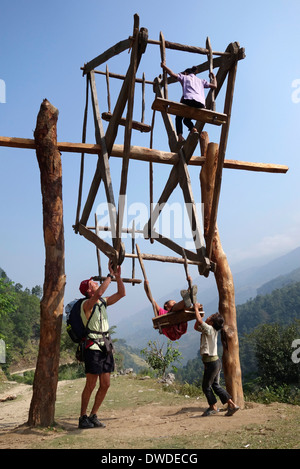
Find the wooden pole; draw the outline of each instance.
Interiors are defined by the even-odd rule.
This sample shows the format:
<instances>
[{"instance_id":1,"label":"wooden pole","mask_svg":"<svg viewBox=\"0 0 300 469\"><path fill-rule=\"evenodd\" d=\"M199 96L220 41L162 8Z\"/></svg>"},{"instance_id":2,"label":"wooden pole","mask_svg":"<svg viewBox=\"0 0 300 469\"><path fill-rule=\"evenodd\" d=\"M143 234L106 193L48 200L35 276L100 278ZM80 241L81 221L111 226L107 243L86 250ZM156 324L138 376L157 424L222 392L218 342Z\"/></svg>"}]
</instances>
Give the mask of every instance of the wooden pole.
<instances>
[{"instance_id":1,"label":"wooden pole","mask_svg":"<svg viewBox=\"0 0 300 469\"><path fill-rule=\"evenodd\" d=\"M161 58L161 62L164 63L166 62L166 58L165 41L164 36L162 32L160 32L160 46ZM167 99L168 99L168 90L167 83L168 85L167 78L167 73L165 69L163 69L163 80L164 94L164 98Z\"/></svg>"},{"instance_id":2,"label":"wooden pole","mask_svg":"<svg viewBox=\"0 0 300 469\"><path fill-rule=\"evenodd\" d=\"M41 315L40 320L40 340L38 356L33 386L33 393L29 412L28 425L33 426L48 426L53 425L55 408L56 393L58 378L59 354L65 283L64 246L63 207L62 196L62 173L61 156L57 146L57 132L56 125L58 117L58 110L44 99L39 112L35 131L36 153L41 175L41 185L43 212L43 227L46 259L45 264L45 274L43 290L43 296L40 306Z\"/></svg>"},{"instance_id":3,"label":"wooden pole","mask_svg":"<svg viewBox=\"0 0 300 469\"><path fill-rule=\"evenodd\" d=\"M140 265L144 278L145 281L148 281L145 270L142 256L140 252L139 246L136 243L136 249L138 258ZM158 315L158 313L156 309L155 305L150 288L149 283L148 285L148 292L149 298L151 302L155 316L156 318Z\"/></svg>"},{"instance_id":4,"label":"wooden pole","mask_svg":"<svg viewBox=\"0 0 300 469\"><path fill-rule=\"evenodd\" d=\"M82 196L83 179L84 173L84 161L85 155L83 150L81 154L80 175L79 182L78 199L77 204L76 219L75 226L79 223L81 204ZM87 75L86 78L86 101L85 106L83 123L82 136L82 143L85 144L86 140L87 117L88 113L88 109L89 87L89 75Z\"/></svg>"},{"instance_id":5,"label":"wooden pole","mask_svg":"<svg viewBox=\"0 0 300 469\"><path fill-rule=\"evenodd\" d=\"M206 42L206 46L209 52L207 55L208 55L209 69L209 74L213 73L213 59L211 43L209 37L207 37ZM211 95L212 97L211 108L214 112L216 108L215 101L215 93L213 89Z\"/></svg>"},{"instance_id":6,"label":"wooden pole","mask_svg":"<svg viewBox=\"0 0 300 469\"><path fill-rule=\"evenodd\" d=\"M237 328L234 284L232 274L225 254L222 247L217 227L215 225L212 242L212 259L216 264L215 277L219 294L219 312L223 315L225 322L225 326L226 342L223 342L223 365L226 387L228 391L232 396L234 401L242 408L244 404L239 353L238 333ZM205 214L204 215L204 235L206 239L210 231L209 223L211 223L211 218L210 213L212 208L215 179L215 174L217 170L218 160L218 145L214 143L209 143L207 151L206 161L200 173L202 203L204 203Z\"/></svg>"},{"instance_id":7,"label":"wooden pole","mask_svg":"<svg viewBox=\"0 0 300 469\"><path fill-rule=\"evenodd\" d=\"M231 111L233 100L234 88L236 76L237 68L237 60L233 65L229 71L228 78L225 100L224 108L224 112L227 116L227 122L222 127L217 168L216 167L214 190L213 196L213 200L211 212L211 220L209 226L209 231L207 239L207 253L209 258L210 258L212 247L212 243L214 228L216 223L218 207L221 189L222 175L229 131L231 115Z\"/></svg>"},{"instance_id":8,"label":"wooden pole","mask_svg":"<svg viewBox=\"0 0 300 469\"><path fill-rule=\"evenodd\" d=\"M125 198L126 194L129 163L130 148L132 131L132 122L134 102L135 86L135 78L138 65L138 49L139 19L138 15L135 15L134 20L134 41L131 56L130 66L128 70L128 78L129 82L128 91L128 99L126 123L125 127L124 146L124 157L122 161L121 179L120 183L118 207L115 245L116 249L119 250L121 242L121 231L123 223L124 210L125 206Z\"/></svg>"}]
</instances>

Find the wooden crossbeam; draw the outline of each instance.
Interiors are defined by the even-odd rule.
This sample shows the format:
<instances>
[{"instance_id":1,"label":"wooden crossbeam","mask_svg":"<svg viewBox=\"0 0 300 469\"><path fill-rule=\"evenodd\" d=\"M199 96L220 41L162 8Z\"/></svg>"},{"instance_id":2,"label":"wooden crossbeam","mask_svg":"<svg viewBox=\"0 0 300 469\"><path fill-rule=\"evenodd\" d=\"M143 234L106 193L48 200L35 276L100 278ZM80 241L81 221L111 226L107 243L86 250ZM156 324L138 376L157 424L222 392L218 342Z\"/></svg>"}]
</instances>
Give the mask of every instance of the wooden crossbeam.
<instances>
[{"instance_id":1,"label":"wooden crossbeam","mask_svg":"<svg viewBox=\"0 0 300 469\"><path fill-rule=\"evenodd\" d=\"M130 158L134 160L148 162L175 165L178 163L178 153L173 152L169 152L137 146L131 146L130 151ZM285 165L266 163L251 162L229 159L224 159L224 168L257 172L278 173L286 173L290 167ZM58 142L57 145L60 152L73 153L99 154L101 147L100 145L87 143ZM35 141L32 139L0 136L0 147L18 148L25 149L36 149ZM114 144L110 156L122 158L124 151L124 145ZM202 166L205 162L205 157L201 156L193 156L189 161L189 166Z\"/></svg>"},{"instance_id":2,"label":"wooden crossbeam","mask_svg":"<svg viewBox=\"0 0 300 469\"><path fill-rule=\"evenodd\" d=\"M123 283L140 284L142 283L142 281L141 279L131 278L123 278L122 276L122 279ZM95 276L94 275L93 280L102 282L108 277L100 276ZM116 282L117 280L114 276L111 280L112 282Z\"/></svg>"},{"instance_id":3,"label":"wooden crossbeam","mask_svg":"<svg viewBox=\"0 0 300 469\"><path fill-rule=\"evenodd\" d=\"M180 103L157 97L154 101L151 109L171 114L189 118L194 119L201 122L213 124L219 126L226 123L228 117L224 114L220 113L207 109L200 109L185 105Z\"/></svg>"},{"instance_id":4,"label":"wooden crossbeam","mask_svg":"<svg viewBox=\"0 0 300 469\"><path fill-rule=\"evenodd\" d=\"M132 121L132 128L141 132L150 132L151 130L151 126L141 122L136 121ZM103 112L101 116L102 116L102 119L106 121L110 121L112 117L112 114L108 112ZM126 118L121 117L119 121L119 125L125 126L126 124Z\"/></svg>"}]
</instances>

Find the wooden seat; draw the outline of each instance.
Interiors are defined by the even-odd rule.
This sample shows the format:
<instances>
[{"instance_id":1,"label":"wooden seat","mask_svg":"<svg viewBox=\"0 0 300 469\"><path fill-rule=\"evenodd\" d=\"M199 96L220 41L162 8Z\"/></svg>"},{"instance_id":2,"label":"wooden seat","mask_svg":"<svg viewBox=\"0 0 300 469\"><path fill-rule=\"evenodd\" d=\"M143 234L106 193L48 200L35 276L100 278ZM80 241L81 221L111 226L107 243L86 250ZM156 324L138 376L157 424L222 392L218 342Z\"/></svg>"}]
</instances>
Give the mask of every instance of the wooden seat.
<instances>
[{"instance_id":1,"label":"wooden seat","mask_svg":"<svg viewBox=\"0 0 300 469\"><path fill-rule=\"evenodd\" d=\"M191 320L195 320L196 319L194 310L185 309L180 311L166 313L166 314L152 318L153 324L154 329L159 329L163 327L171 326L177 324L183 323ZM204 316L204 312L200 311L201 316Z\"/></svg>"},{"instance_id":2,"label":"wooden seat","mask_svg":"<svg viewBox=\"0 0 300 469\"><path fill-rule=\"evenodd\" d=\"M151 130L151 126L148 125L141 122L133 121L132 122L132 128L141 132L150 132ZM102 112L102 119L106 121L110 121L112 114L108 112L104 112L103 114ZM119 121L119 124L125 126L126 122L126 119L122 117Z\"/></svg>"},{"instance_id":3,"label":"wooden seat","mask_svg":"<svg viewBox=\"0 0 300 469\"><path fill-rule=\"evenodd\" d=\"M218 113L207 109L200 109L192 107L176 102L156 97L152 105L152 109L155 110L193 119L199 121L216 125L224 125L227 121L227 115L222 113Z\"/></svg>"}]
</instances>

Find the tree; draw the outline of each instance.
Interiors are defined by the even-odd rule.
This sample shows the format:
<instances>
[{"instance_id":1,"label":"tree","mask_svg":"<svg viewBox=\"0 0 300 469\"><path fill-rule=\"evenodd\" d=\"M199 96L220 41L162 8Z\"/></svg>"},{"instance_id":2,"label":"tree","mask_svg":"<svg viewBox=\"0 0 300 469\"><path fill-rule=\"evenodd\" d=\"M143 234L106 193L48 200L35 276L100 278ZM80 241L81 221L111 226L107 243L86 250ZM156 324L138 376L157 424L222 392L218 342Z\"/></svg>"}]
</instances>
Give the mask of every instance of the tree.
<instances>
[{"instance_id":1,"label":"tree","mask_svg":"<svg viewBox=\"0 0 300 469\"><path fill-rule=\"evenodd\" d=\"M16 308L15 303L15 298L16 296L12 288L13 283L9 281L6 277L1 276L0 281L0 319L8 315L13 312Z\"/></svg>"},{"instance_id":2,"label":"tree","mask_svg":"<svg viewBox=\"0 0 300 469\"><path fill-rule=\"evenodd\" d=\"M149 341L148 344L149 349L145 348L141 350L141 354L145 357L145 359L148 364L153 370L157 372L158 376L165 376L166 371L173 362L178 361L182 359L181 354L177 349L173 349L173 344L169 339L166 346L166 351L164 354L164 344L162 345L155 341ZM172 368L174 372L178 370L173 364Z\"/></svg>"},{"instance_id":3,"label":"tree","mask_svg":"<svg viewBox=\"0 0 300 469\"><path fill-rule=\"evenodd\" d=\"M257 362L257 372L263 385L268 386L280 386L284 384L300 385L300 369L299 364L294 363L291 356L293 351L292 344L294 340L300 338L300 321L298 320L287 326L276 324L264 324L257 328L248 336L254 345L254 351Z\"/></svg>"},{"instance_id":4,"label":"tree","mask_svg":"<svg viewBox=\"0 0 300 469\"><path fill-rule=\"evenodd\" d=\"M218 178L218 158L219 148L217 144L213 143L208 143L208 135L203 131L200 143L202 147L207 146L205 162L200 173L201 199L204 206L204 235L206 242L206 246L211 248L211 258L216 265L216 269L214 274L219 295L219 312L224 317L225 323L224 329L226 340L225 342L222 337L223 351L222 359L225 382L227 391L231 394L234 401L243 409L244 404L244 400L239 352L239 345L236 316L235 293L232 273L226 256L222 246L218 229L217 224L212 223L212 212L216 205L214 202L214 195L219 191L215 191L215 186L220 180L220 174Z\"/></svg>"},{"instance_id":5,"label":"tree","mask_svg":"<svg viewBox=\"0 0 300 469\"><path fill-rule=\"evenodd\" d=\"M40 303L40 337L39 350L33 386L33 393L29 413L28 424L32 426L48 426L53 424L54 420L60 349L60 341L63 310L64 292L66 279L65 275L64 252L64 235L62 189L62 169L61 156L57 146L57 128L58 110L45 99L42 104L38 115L36 128L34 133L36 146L36 153L41 175L41 186L43 210L43 229L46 258L45 263L45 276L43 288L43 297Z\"/></svg>"}]
</instances>

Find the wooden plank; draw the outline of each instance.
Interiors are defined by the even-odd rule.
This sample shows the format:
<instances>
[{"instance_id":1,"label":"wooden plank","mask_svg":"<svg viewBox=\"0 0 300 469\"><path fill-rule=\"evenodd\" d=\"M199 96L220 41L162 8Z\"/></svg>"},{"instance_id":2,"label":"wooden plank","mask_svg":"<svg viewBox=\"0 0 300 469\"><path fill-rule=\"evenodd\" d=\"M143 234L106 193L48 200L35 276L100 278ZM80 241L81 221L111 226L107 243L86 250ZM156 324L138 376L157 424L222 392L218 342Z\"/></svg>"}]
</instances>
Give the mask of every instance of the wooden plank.
<instances>
[{"instance_id":1,"label":"wooden plank","mask_svg":"<svg viewBox=\"0 0 300 469\"><path fill-rule=\"evenodd\" d=\"M151 126L146 124L142 122L134 121L132 121L132 128L141 132L150 132L151 130ZM112 114L109 112L103 112L101 116L103 120L108 121L110 121L112 117ZM126 125L126 118L121 117L119 120L118 124L124 126Z\"/></svg>"},{"instance_id":2,"label":"wooden plank","mask_svg":"<svg viewBox=\"0 0 300 469\"><path fill-rule=\"evenodd\" d=\"M178 164L178 153L164 151L137 146L131 146L130 151L130 158L137 161L149 162L174 165ZM224 159L224 168L257 172L276 173L288 173L289 167L285 165L267 163L251 162L229 159ZM101 150L101 146L97 144L64 142L57 142L58 149L62 152L77 153L98 154ZM0 136L0 147L31 149L35 150L36 148L34 139L21 138ZM124 151L124 146L119 144L115 144L112 149L111 156L122 158ZM189 165L196 166L202 166L205 161L205 157L201 156L193 156L189 161Z\"/></svg>"},{"instance_id":3,"label":"wooden plank","mask_svg":"<svg viewBox=\"0 0 300 469\"><path fill-rule=\"evenodd\" d=\"M227 115L220 113L207 109L200 109L189 106L176 102L160 98L156 98L152 105L152 109L157 111L166 112L170 114L189 118L206 123L217 125L221 125L225 124L227 120Z\"/></svg>"},{"instance_id":4,"label":"wooden plank","mask_svg":"<svg viewBox=\"0 0 300 469\"><path fill-rule=\"evenodd\" d=\"M181 310L183 311L171 312L167 313L163 315L155 317L152 320L154 329L158 329L164 327L166 327L197 319L196 318L194 310ZM201 316L204 316L204 312L200 311Z\"/></svg>"}]
</instances>

